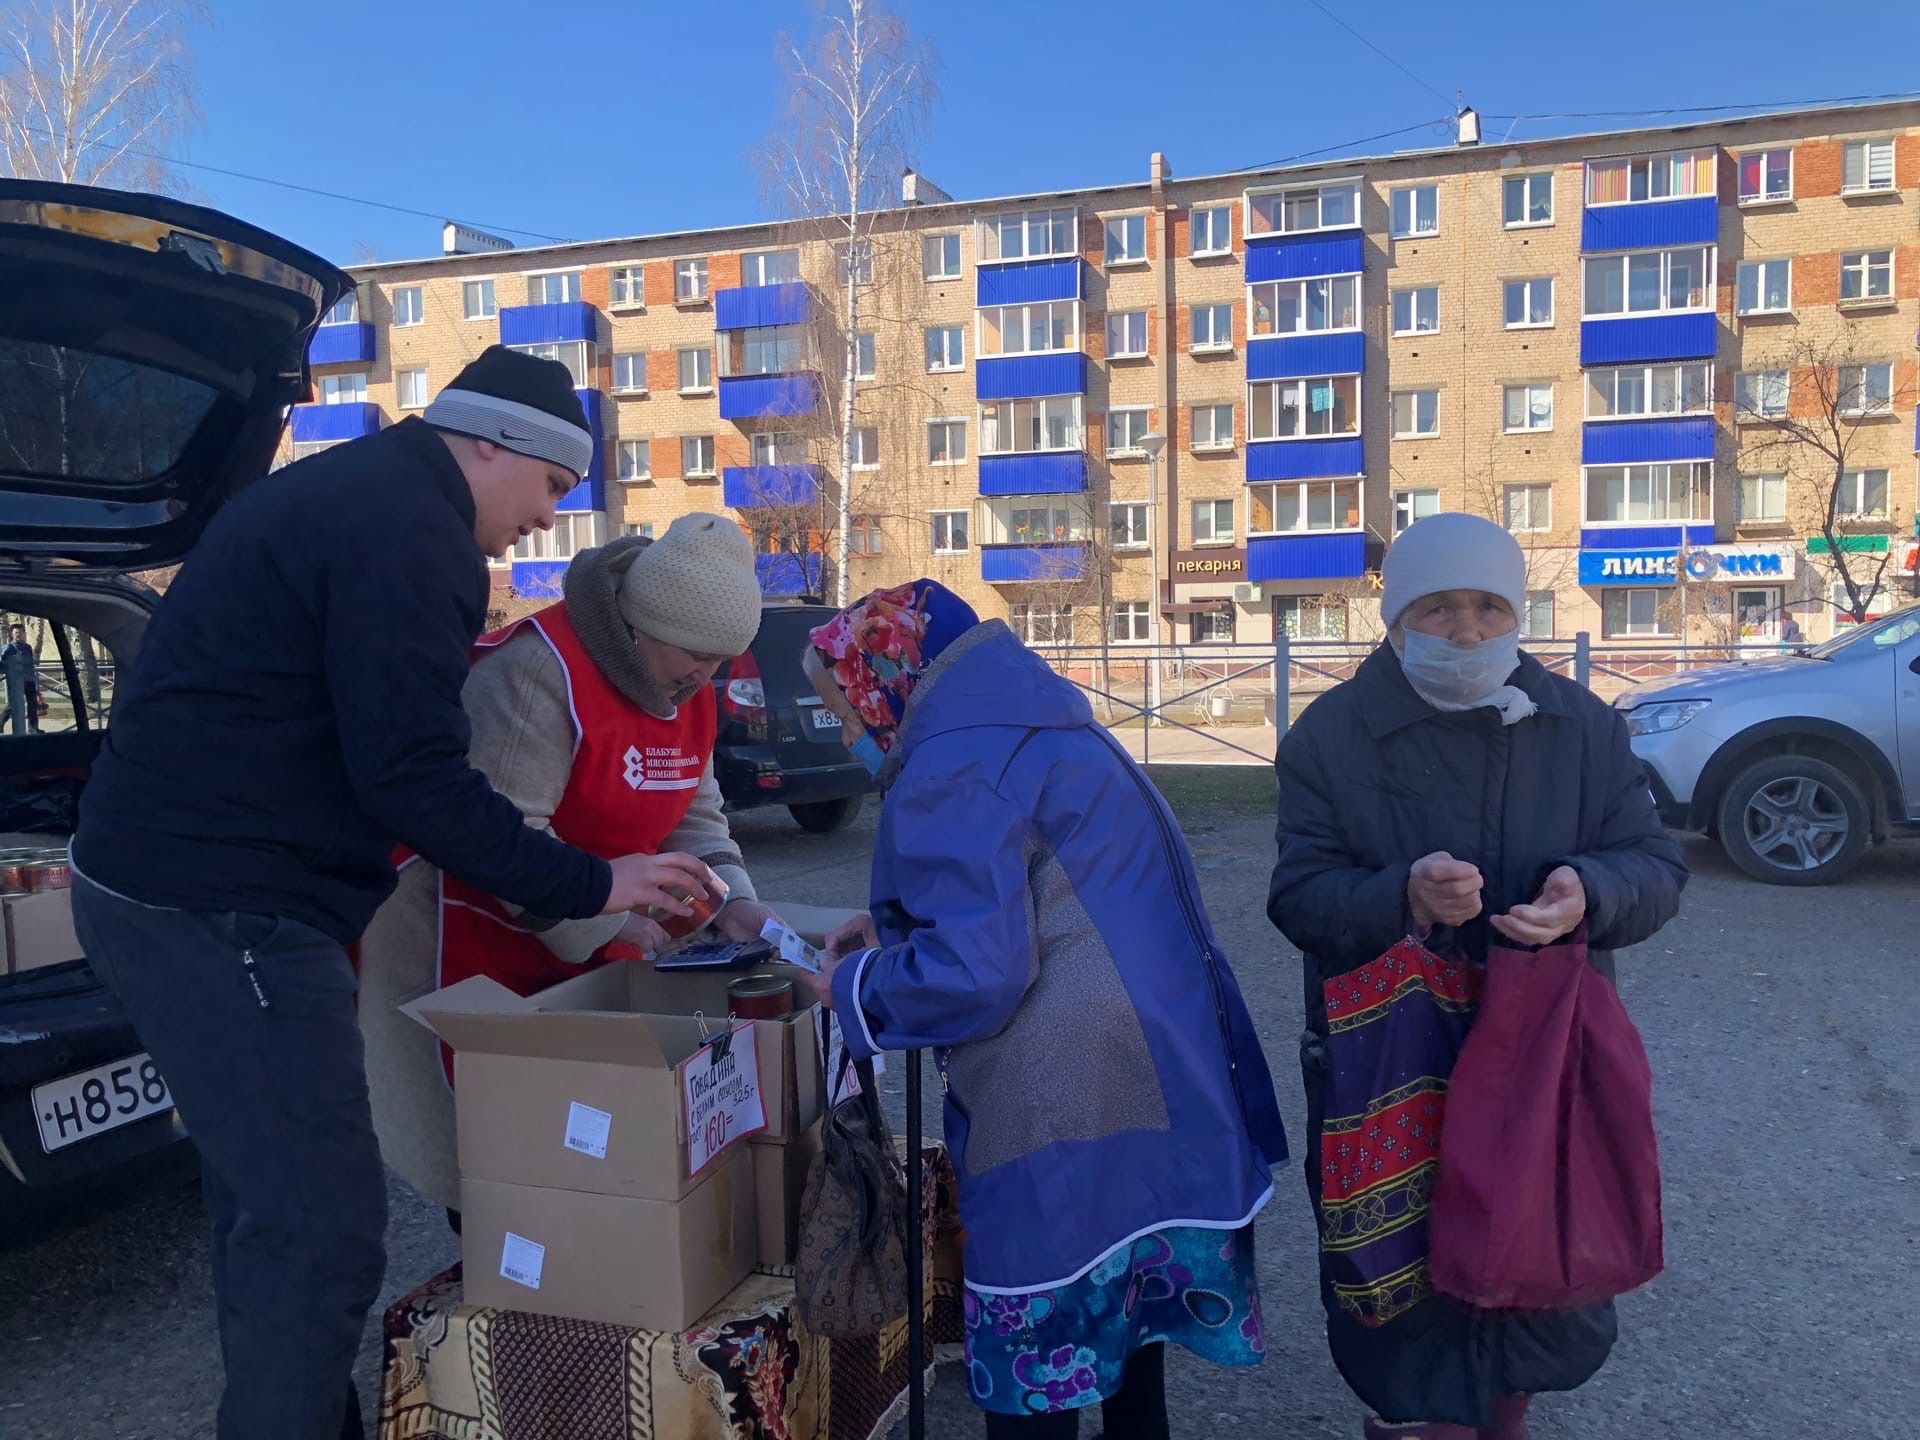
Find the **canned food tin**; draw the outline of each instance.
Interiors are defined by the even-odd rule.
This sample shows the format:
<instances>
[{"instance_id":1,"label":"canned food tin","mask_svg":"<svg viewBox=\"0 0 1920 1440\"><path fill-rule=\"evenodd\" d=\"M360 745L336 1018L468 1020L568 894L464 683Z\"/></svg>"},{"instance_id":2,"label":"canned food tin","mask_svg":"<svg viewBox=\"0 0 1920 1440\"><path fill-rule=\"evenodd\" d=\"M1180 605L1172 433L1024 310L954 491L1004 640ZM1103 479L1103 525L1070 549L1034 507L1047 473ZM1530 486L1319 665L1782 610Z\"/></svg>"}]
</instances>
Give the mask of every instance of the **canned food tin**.
<instances>
[{"instance_id":1,"label":"canned food tin","mask_svg":"<svg viewBox=\"0 0 1920 1440\"><path fill-rule=\"evenodd\" d=\"M669 939L676 940L690 936L702 929L712 920L729 897L728 887L715 876L711 890L707 895L696 898L684 889L668 886L668 892L683 902L691 900L692 912L682 917L659 907L649 907L645 916L660 926Z\"/></svg>"},{"instance_id":2,"label":"canned food tin","mask_svg":"<svg viewBox=\"0 0 1920 1440\"><path fill-rule=\"evenodd\" d=\"M65 859L34 862L25 867L24 881L27 889L34 892L63 890L71 888L71 867Z\"/></svg>"},{"instance_id":3,"label":"canned food tin","mask_svg":"<svg viewBox=\"0 0 1920 1440\"><path fill-rule=\"evenodd\" d=\"M737 1017L745 1019L777 1018L791 1013L793 1009L793 988L791 980L777 975L758 974L743 976L730 982L728 989L730 1011Z\"/></svg>"},{"instance_id":4,"label":"canned food tin","mask_svg":"<svg viewBox=\"0 0 1920 1440\"><path fill-rule=\"evenodd\" d=\"M28 889L28 875L32 862L12 860L0 860L0 889L10 893L25 893Z\"/></svg>"}]
</instances>

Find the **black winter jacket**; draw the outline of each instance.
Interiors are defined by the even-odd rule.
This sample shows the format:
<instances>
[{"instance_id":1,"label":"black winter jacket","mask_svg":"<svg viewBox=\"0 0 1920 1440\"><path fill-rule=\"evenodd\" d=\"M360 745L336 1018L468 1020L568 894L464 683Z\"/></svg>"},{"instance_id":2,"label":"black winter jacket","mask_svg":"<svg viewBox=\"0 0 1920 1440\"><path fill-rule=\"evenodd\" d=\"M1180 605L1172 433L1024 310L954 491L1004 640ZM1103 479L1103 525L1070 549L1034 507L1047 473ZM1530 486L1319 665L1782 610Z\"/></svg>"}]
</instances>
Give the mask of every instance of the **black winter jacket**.
<instances>
[{"instance_id":1,"label":"black winter jacket","mask_svg":"<svg viewBox=\"0 0 1920 1440\"><path fill-rule=\"evenodd\" d=\"M1536 715L1506 727L1494 709L1438 712L1413 692L1390 645L1381 645L1348 681L1317 700L1283 738L1278 750L1278 860L1267 901L1270 919L1304 954L1307 1030L1302 1049L1309 1106L1308 1181L1317 1197L1325 1023L1322 982L1376 958L1409 932L1406 890L1412 862L1438 850L1476 864L1486 881L1481 916L1456 932L1441 927L1430 942L1484 960L1489 932L1485 917L1533 900L1549 871L1565 863L1579 872L1586 893L1592 962L1611 977L1613 949L1644 942L1674 916L1688 875L1678 846L1661 827L1641 764L1632 753L1623 717L1583 688L1524 655L1513 682L1538 703ZM1387 1420L1489 1425L1491 1400L1499 1394L1574 1389L1604 1364L1616 1331L1611 1305L1557 1315L1496 1316L1432 1297L1380 1328L1364 1328L1342 1312L1322 1283L1334 1360L1357 1393Z\"/></svg>"},{"instance_id":2,"label":"black winter jacket","mask_svg":"<svg viewBox=\"0 0 1920 1440\"><path fill-rule=\"evenodd\" d=\"M472 645L485 622L489 585L468 484L442 438L422 421L414 420L299 462L263 479L222 508L174 581L146 632L82 801L74 860L88 878L144 904L180 909L265 913L301 920L344 942L356 939L395 883L390 851L400 841L466 882L552 919L594 916L610 890L609 866L538 831L467 762L470 727L461 701Z\"/></svg>"}]
</instances>

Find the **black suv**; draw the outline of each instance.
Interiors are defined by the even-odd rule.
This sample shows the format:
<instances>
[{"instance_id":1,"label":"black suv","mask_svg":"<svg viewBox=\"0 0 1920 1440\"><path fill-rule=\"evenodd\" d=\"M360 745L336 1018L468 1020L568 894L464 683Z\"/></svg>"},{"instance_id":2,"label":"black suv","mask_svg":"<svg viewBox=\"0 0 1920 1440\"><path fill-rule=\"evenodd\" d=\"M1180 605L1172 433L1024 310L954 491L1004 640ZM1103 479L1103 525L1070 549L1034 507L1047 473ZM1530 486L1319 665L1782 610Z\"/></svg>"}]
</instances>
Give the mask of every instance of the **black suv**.
<instances>
[{"instance_id":1,"label":"black suv","mask_svg":"<svg viewBox=\"0 0 1920 1440\"><path fill-rule=\"evenodd\" d=\"M749 651L725 665L714 676L719 718L713 769L727 807L730 811L784 804L803 829L822 834L840 829L854 818L873 783L863 765L851 757L842 742L840 721L817 698L801 667L810 632L837 613L823 604L766 604L760 630Z\"/></svg>"},{"instance_id":2,"label":"black suv","mask_svg":"<svg viewBox=\"0 0 1920 1440\"><path fill-rule=\"evenodd\" d=\"M0 845L60 845L71 826L74 803L111 718L110 681L136 654L156 595L126 576L179 562L225 498L268 471L291 405L307 398L306 348L317 323L352 282L318 257L222 214L157 197L7 179L0 182L0 612L33 619L62 661L40 677L52 706L40 733L0 736ZM142 1171L185 1171L198 1164L168 1094L117 1001L94 977L74 941L58 939L0 960L0 1242L15 1214L58 1214L74 1201L112 1195Z\"/></svg>"}]
</instances>

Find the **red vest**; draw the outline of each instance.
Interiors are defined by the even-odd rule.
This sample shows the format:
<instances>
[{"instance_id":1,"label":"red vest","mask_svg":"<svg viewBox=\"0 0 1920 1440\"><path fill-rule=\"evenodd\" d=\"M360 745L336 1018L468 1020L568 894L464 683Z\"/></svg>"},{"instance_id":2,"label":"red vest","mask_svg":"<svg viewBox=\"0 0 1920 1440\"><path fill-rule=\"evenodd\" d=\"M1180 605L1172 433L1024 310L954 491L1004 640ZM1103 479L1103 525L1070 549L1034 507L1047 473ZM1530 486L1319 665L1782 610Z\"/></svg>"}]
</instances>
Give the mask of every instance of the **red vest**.
<instances>
[{"instance_id":1,"label":"red vest","mask_svg":"<svg viewBox=\"0 0 1920 1440\"><path fill-rule=\"evenodd\" d=\"M593 663L575 633L562 602L477 641L473 662L477 664L523 627L532 627L553 650L565 672L575 737L574 754L567 785L551 822L555 835L600 858L658 852L690 808L714 745L717 714L712 686L704 686L669 719L658 719L621 694ZM438 984L443 987L482 973L520 994L528 995L606 961L604 950L585 966L560 961L494 898L442 872L440 883Z\"/></svg>"}]
</instances>

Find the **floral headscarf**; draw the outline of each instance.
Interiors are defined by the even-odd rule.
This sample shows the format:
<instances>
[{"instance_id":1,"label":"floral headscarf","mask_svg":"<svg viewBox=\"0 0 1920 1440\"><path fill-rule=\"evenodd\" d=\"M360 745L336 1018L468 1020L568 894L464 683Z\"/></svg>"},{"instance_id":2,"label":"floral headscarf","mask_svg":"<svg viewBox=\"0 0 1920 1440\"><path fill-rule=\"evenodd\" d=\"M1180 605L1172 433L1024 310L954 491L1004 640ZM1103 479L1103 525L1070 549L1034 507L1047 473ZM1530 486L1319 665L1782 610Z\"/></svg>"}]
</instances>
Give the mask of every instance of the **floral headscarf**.
<instances>
[{"instance_id":1,"label":"floral headscarf","mask_svg":"<svg viewBox=\"0 0 1920 1440\"><path fill-rule=\"evenodd\" d=\"M924 579L902 586L874 591L810 633L810 641L871 736L883 751L891 751L909 696L927 667L958 637L980 622L968 604L936 582Z\"/></svg>"}]
</instances>

